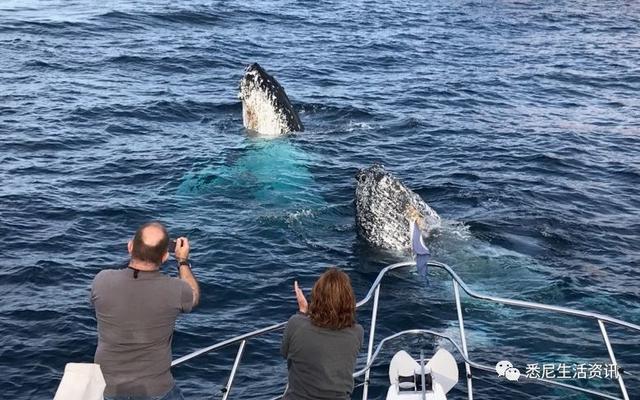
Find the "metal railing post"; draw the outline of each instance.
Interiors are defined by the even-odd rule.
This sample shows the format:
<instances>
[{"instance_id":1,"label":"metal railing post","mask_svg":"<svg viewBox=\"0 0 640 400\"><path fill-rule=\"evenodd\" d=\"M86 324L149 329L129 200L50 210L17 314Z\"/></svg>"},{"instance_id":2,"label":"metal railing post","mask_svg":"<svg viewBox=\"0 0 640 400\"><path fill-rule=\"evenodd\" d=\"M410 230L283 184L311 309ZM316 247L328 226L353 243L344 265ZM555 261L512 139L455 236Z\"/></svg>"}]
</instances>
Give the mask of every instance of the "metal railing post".
<instances>
[{"instance_id":1,"label":"metal railing post","mask_svg":"<svg viewBox=\"0 0 640 400\"><path fill-rule=\"evenodd\" d=\"M453 281L453 285L456 304L458 318L459 324L462 349L465 358L468 358L468 353L462 312L460 296L458 284L454 279ZM468 391L468 399L473 400L472 381L471 369L469 363L465 361L465 365L467 381Z\"/></svg>"},{"instance_id":2,"label":"metal railing post","mask_svg":"<svg viewBox=\"0 0 640 400\"><path fill-rule=\"evenodd\" d=\"M234 378L242 356L244 351L244 348L246 344L246 340L243 340L240 344L233 366L226 386L222 389L223 393L222 400L227 400L233 383Z\"/></svg>"},{"instance_id":3,"label":"metal railing post","mask_svg":"<svg viewBox=\"0 0 640 400\"><path fill-rule=\"evenodd\" d=\"M598 323L609 354L610 359L613 365L616 369L617 378L624 400L630 400L623 380L622 375L619 371L615 356L610 342L608 336L604 323L598 318Z\"/></svg>"},{"instance_id":4,"label":"metal railing post","mask_svg":"<svg viewBox=\"0 0 640 400\"><path fill-rule=\"evenodd\" d=\"M368 348L367 353L367 366L370 361L372 356L374 340L376 324L378 307L380 287L379 283L375 290L373 307ZM363 389L363 400L367 400L368 392L369 380L370 372L370 368L365 372L365 377Z\"/></svg>"}]
</instances>

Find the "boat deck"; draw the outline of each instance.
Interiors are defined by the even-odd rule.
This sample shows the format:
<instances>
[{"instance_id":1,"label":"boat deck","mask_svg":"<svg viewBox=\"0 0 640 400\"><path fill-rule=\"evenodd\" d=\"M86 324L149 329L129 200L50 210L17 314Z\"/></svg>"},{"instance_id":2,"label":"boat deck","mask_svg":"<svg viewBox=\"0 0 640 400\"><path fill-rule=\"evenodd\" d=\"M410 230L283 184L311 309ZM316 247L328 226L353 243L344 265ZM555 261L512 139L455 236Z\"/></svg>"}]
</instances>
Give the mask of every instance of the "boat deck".
<instances>
[{"instance_id":1,"label":"boat deck","mask_svg":"<svg viewBox=\"0 0 640 400\"><path fill-rule=\"evenodd\" d=\"M461 290L473 298L485 301L519 308L539 310L547 313L562 314L591 321L598 326L605 347L612 365L617 367L617 382L621 393L617 395L541 377L532 378L522 375L522 379L542 384L554 386L611 400L629 400L630 397L625 385L623 375L628 374L617 362L607 330L607 326L617 326L625 328L635 334L640 333L640 326L602 314L563 307L492 296L474 291L461 279L451 267L443 263L433 261L428 264L433 269L443 270L452 282L458 321L460 344L447 334L426 329L412 329L400 331L381 339L376 345L375 340L380 294L383 280L390 271L415 267L414 262L403 262L390 265L381 270L364 298L357 303L358 309L373 300L370 328L367 349L366 364L355 371L354 378L363 378L363 382L356 386L362 387L362 400L368 400L371 368L375 365L382 350L391 342L401 337L410 336L425 336L448 341L465 365L466 392L469 400L473 400L474 394L473 388L474 370L496 373L496 367L477 362L470 358L467 347L467 338L465 332L465 325L462 309ZM282 322L236 336L175 359L172 363L172 368L194 360L203 355L213 353L230 346L238 345L238 349L226 384L222 391L221 398L225 400L230 396L236 374L240 366L247 342L253 339L284 328L287 322Z\"/></svg>"}]
</instances>

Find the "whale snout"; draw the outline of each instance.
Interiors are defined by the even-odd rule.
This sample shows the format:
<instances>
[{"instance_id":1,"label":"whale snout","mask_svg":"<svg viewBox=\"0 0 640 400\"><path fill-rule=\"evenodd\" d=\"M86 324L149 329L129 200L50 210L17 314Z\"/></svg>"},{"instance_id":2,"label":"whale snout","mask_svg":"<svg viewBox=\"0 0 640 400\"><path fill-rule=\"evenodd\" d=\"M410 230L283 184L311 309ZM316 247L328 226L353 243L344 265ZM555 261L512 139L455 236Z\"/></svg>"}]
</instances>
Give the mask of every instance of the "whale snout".
<instances>
[{"instance_id":1,"label":"whale snout","mask_svg":"<svg viewBox=\"0 0 640 400\"><path fill-rule=\"evenodd\" d=\"M390 175L384 168L381 164L375 163L370 167L365 169L361 169L356 173L355 177L358 183L365 183L370 178L377 182L381 180Z\"/></svg>"},{"instance_id":2,"label":"whale snout","mask_svg":"<svg viewBox=\"0 0 640 400\"><path fill-rule=\"evenodd\" d=\"M244 75L244 79L252 81L265 80L273 79L259 64L254 62L254 63L248 65L245 69Z\"/></svg>"},{"instance_id":3,"label":"whale snout","mask_svg":"<svg viewBox=\"0 0 640 400\"><path fill-rule=\"evenodd\" d=\"M250 64L245 68L245 72L260 71L264 71L261 66L257 63L254 63L256 62Z\"/></svg>"}]
</instances>

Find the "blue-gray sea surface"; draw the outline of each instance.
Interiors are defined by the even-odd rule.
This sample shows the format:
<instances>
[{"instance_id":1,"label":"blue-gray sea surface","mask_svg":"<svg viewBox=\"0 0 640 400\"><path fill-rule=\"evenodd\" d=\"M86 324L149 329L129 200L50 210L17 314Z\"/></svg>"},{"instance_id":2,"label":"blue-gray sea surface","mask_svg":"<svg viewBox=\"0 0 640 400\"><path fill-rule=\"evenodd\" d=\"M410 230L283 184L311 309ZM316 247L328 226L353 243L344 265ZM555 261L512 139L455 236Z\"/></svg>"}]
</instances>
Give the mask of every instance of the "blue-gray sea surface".
<instances>
[{"instance_id":1,"label":"blue-gray sea surface","mask_svg":"<svg viewBox=\"0 0 640 400\"><path fill-rule=\"evenodd\" d=\"M173 347L175 357L244 332L284 320L297 309L291 285L296 278L307 290L327 265L337 264L349 272L359 299L363 297L383 265L408 258L367 247L354 225L354 173L376 162L385 165L425 199L444 219L443 227L429 242L435 259L448 263L478 292L595 311L640 324L640 6L634 1L256 1L4 1L0 3L0 241L3 247L0 274L0 398L5 399L51 399L67 362L91 362L96 344L96 324L88 290L96 272L127 262L126 243L140 223L154 218L165 221L172 235L187 235L192 241L194 268L203 292L200 309L178 321ZM497 305L463 298L470 357L489 365L507 359L524 373L528 364L609 363L597 323ZM411 270L394 273L383 282L377 339L402 329L427 328L458 337L451 282L437 271L428 287ZM282 83L307 128L306 132L271 142L252 138L243 129L237 88L244 66L257 61ZM264 399L281 393L286 379L285 363L279 356L279 332L249 343L231 398ZM218 398L236 353L232 348L176 368L173 373L190 399ZM509 382L493 373L476 372L474 383L477 399L581 399L588 398L528 381ZM640 399L640 340L638 332L608 326L618 362L634 375L625 377L632 399ZM372 375L372 399L385 397L388 359L403 347L416 356L445 343L427 338L395 342L380 356ZM612 380L595 378L562 381L620 394ZM466 387L462 379L449 398L466 399ZM371 306L358 312L368 335Z\"/></svg>"}]
</instances>

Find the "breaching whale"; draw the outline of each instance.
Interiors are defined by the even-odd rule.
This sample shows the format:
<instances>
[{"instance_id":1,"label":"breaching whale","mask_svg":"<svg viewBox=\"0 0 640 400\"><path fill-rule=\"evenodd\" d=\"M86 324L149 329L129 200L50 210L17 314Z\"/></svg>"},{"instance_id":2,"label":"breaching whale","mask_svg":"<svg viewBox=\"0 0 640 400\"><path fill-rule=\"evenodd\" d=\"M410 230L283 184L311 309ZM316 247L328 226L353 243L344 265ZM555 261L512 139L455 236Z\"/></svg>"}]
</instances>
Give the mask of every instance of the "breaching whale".
<instances>
[{"instance_id":1,"label":"breaching whale","mask_svg":"<svg viewBox=\"0 0 640 400\"><path fill-rule=\"evenodd\" d=\"M216 193L228 198L236 198L246 201L255 201L260 208L271 209L298 207L311 208L325 204L307 166L313 157L297 147L292 138L283 134L294 131L302 131L303 127L282 86L257 63L253 63L246 68L240 83L240 90L238 96L242 101L244 127L256 134L247 137L232 157L228 157L231 162L190 172L185 176L177 191L182 194Z\"/></svg>"},{"instance_id":2,"label":"breaching whale","mask_svg":"<svg viewBox=\"0 0 640 400\"><path fill-rule=\"evenodd\" d=\"M240 83L238 98L242 100L243 114L243 124L247 129L264 136L279 136L290 132L303 131L304 128L284 89L273 76L269 75L259 64L253 63L246 68Z\"/></svg>"},{"instance_id":3,"label":"breaching whale","mask_svg":"<svg viewBox=\"0 0 640 400\"><path fill-rule=\"evenodd\" d=\"M368 168L359 170L356 176L357 183L355 196L356 210L356 221L359 234L370 244L383 249L405 251L411 249L411 244L407 214L412 207L416 209L422 217L421 225L430 230L440 226L441 220L437 213L415 193L378 163Z\"/></svg>"}]
</instances>

